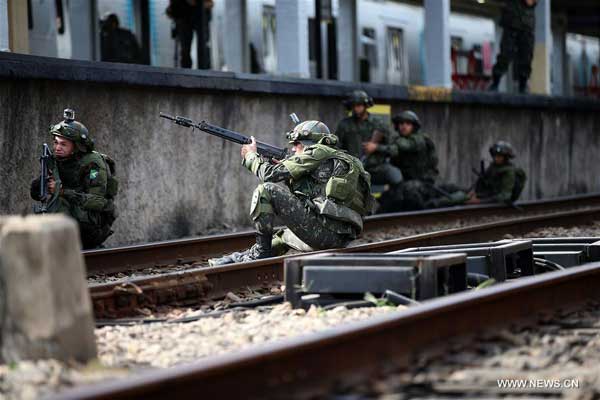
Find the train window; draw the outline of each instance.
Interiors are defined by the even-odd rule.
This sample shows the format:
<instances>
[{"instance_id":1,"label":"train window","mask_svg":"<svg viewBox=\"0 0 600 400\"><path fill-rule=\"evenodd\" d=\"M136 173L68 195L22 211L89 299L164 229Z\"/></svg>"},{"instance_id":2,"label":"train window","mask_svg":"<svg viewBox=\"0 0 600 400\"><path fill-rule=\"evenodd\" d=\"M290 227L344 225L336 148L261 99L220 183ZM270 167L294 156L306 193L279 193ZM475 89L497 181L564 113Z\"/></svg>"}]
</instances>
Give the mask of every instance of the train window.
<instances>
[{"instance_id":1,"label":"train window","mask_svg":"<svg viewBox=\"0 0 600 400\"><path fill-rule=\"evenodd\" d=\"M276 23L275 8L271 6L264 6L263 9L262 23L263 55L263 63L265 72L270 73L276 72L276 41L275 37L276 33Z\"/></svg>"},{"instance_id":2,"label":"train window","mask_svg":"<svg viewBox=\"0 0 600 400\"><path fill-rule=\"evenodd\" d=\"M364 57L368 62L371 68L376 68L378 63L377 62L377 48L376 33L375 29L371 28L363 28L362 33L362 39L363 53Z\"/></svg>"},{"instance_id":3,"label":"train window","mask_svg":"<svg viewBox=\"0 0 600 400\"><path fill-rule=\"evenodd\" d=\"M386 80L388 83L403 84L408 82L408 73L407 60L404 43L404 34L402 30L397 28L387 28L387 63Z\"/></svg>"}]
</instances>

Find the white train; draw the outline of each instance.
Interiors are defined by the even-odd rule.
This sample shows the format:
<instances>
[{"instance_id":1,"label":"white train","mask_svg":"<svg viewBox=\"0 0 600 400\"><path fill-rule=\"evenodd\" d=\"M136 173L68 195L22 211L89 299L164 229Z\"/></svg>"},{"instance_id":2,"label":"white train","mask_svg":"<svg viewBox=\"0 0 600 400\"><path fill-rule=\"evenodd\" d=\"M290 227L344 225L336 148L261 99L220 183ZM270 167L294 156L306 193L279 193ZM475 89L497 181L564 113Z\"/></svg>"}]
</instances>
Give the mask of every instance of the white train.
<instances>
[{"instance_id":1,"label":"white train","mask_svg":"<svg viewBox=\"0 0 600 400\"><path fill-rule=\"evenodd\" d=\"M423 26L424 15L422 7L387 0L358 0L360 76L362 81L396 84L422 84L426 66L424 61ZM149 64L168 67L176 65L174 40L171 36L171 20L164 14L169 0L94 0L96 19L110 12L118 14L122 26L134 32L147 51ZM463 75L489 75L499 47L500 30L491 18L453 13L450 17L451 42L457 56L453 60L453 72ZM31 0L30 48L32 54L68 58L73 56L73 39L81 42L81 38L71 38L70 21L77 18L73 13L90 11L66 0ZM600 85L597 69L594 76L593 67L600 65L600 39L568 34L566 42L567 58L564 71L553 68L552 76L553 93L567 95L584 93L587 87ZM275 0L246 0L248 46L252 48L252 72L273 74L277 72L275 37L276 24L275 13ZM228 70L222 51L228 30L224 22L225 0L214 0L211 25L211 68L217 70ZM337 79L337 60L335 22L338 12L338 0L332 0L332 19L322 24L323 78ZM311 75L317 77L314 34L309 36ZM297 0L305 2L309 27L314 23L314 0ZM87 41L94 47L92 58L99 59L97 37ZM56 21L64 21L59 31ZM470 52L471 60L464 56ZM552 57L559 57L556 50ZM477 62L473 70L473 58ZM192 56L195 64L195 51Z\"/></svg>"}]
</instances>

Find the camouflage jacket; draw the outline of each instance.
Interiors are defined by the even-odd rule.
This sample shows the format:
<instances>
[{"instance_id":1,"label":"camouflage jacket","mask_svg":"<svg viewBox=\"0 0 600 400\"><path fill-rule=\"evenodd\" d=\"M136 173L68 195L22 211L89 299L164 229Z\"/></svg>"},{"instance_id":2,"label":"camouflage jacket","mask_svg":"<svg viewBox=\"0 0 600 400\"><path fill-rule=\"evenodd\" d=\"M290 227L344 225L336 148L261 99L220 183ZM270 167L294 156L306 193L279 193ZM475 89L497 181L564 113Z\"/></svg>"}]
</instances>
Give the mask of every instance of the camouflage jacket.
<instances>
[{"instance_id":1,"label":"camouflage jacket","mask_svg":"<svg viewBox=\"0 0 600 400\"><path fill-rule=\"evenodd\" d=\"M342 119L336 128L335 134L339 139L338 146L355 157L360 158L363 162L367 171L371 171L374 168L386 162L386 158L392 156L393 149L390 145L393 140L393 136L386 127L369 115L366 120L360 120L352 116ZM382 143L378 144L377 151L367 156L364 155L362 144L368 142L372 137L375 130L382 132L384 136Z\"/></svg>"},{"instance_id":2,"label":"camouflage jacket","mask_svg":"<svg viewBox=\"0 0 600 400\"><path fill-rule=\"evenodd\" d=\"M404 180L421 180L433 183L439 174L437 167L438 161L434 144L429 137L420 132L417 132L407 136L398 135L392 145L393 148L392 153L393 154L392 163L396 166L401 169Z\"/></svg>"},{"instance_id":3,"label":"camouflage jacket","mask_svg":"<svg viewBox=\"0 0 600 400\"><path fill-rule=\"evenodd\" d=\"M535 5L531 7L526 4L524 0L506 0L506 1L500 22L500 26L506 29L512 29L522 31L528 31L533 32L535 28Z\"/></svg>"},{"instance_id":4,"label":"camouflage jacket","mask_svg":"<svg viewBox=\"0 0 600 400\"><path fill-rule=\"evenodd\" d=\"M485 170L484 175L478 178L475 186L475 190L478 198L480 198L482 202L489 202L510 203L516 179L516 167L510 162L503 165L497 165L493 163Z\"/></svg>"},{"instance_id":5,"label":"camouflage jacket","mask_svg":"<svg viewBox=\"0 0 600 400\"><path fill-rule=\"evenodd\" d=\"M79 154L64 160L56 159L59 174L62 186L61 196L71 204L82 209L90 211L103 211L110 201L106 196L107 191L108 171L106 163L100 154L96 152L91 152L83 154ZM32 183L31 190L31 197L35 200L39 200L39 178Z\"/></svg>"},{"instance_id":6,"label":"camouflage jacket","mask_svg":"<svg viewBox=\"0 0 600 400\"><path fill-rule=\"evenodd\" d=\"M362 229L362 217L366 214L370 197L370 179L369 174L365 172L359 160L340 150L321 144L316 144L305 149L303 153L289 157L279 164L272 164L263 159L256 153L247 153L242 164L247 168L263 182L285 182L292 193L307 203L307 205L325 216L354 225L360 233ZM339 189L345 192L342 196L337 195L330 182L331 177L343 177L344 182ZM345 194L347 200L340 200L331 196L342 198Z\"/></svg>"}]
</instances>

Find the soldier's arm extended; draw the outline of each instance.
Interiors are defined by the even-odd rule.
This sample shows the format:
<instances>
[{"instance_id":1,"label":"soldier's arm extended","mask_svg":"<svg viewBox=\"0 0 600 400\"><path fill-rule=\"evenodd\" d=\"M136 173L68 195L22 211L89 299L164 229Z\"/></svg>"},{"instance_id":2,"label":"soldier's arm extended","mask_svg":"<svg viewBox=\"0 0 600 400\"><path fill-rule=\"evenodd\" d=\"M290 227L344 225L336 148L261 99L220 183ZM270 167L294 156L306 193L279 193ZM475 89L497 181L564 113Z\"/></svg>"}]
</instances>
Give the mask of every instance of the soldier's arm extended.
<instances>
[{"instance_id":1,"label":"soldier's arm extended","mask_svg":"<svg viewBox=\"0 0 600 400\"><path fill-rule=\"evenodd\" d=\"M312 148L299 155L295 155L290 157L278 164L273 164L266 161L254 152L247 153L243 161L243 165L247 168L263 182L278 182L287 180L291 178L296 179L316 169L320 161L312 155Z\"/></svg>"},{"instance_id":2,"label":"soldier's arm extended","mask_svg":"<svg viewBox=\"0 0 600 400\"><path fill-rule=\"evenodd\" d=\"M95 163L90 164L84 177L83 178L83 183L84 191L76 191L72 189L63 189L62 196L67 200L73 204L76 204L85 210L94 211L102 211L106 205L107 201L106 197L107 183L107 172L105 167L102 167Z\"/></svg>"},{"instance_id":3,"label":"soldier's arm extended","mask_svg":"<svg viewBox=\"0 0 600 400\"><path fill-rule=\"evenodd\" d=\"M379 127L375 130L382 132L384 136L384 140L380 143L379 142L375 151L386 156L391 157L395 157L398 155L398 151L397 147L395 143L397 139L397 135L393 132L390 132L386 129L382 127Z\"/></svg>"}]
</instances>

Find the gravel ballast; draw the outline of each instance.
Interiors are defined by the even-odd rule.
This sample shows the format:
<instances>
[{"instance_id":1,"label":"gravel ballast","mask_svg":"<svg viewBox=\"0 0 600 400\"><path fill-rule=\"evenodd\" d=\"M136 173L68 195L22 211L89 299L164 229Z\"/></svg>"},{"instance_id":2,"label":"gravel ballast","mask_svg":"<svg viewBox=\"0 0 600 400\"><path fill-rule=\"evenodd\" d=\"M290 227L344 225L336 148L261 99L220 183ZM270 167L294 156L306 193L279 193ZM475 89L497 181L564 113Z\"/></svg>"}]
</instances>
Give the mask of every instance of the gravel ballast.
<instances>
[{"instance_id":1,"label":"gravel ballast","mask_svg":"<svg viewBox=\"0 0 600 400\"><path fill-rule=\"evenodd\" d=\"M388 366L385 373L376 378L364 377L352 386L335 389L325 398L338 399L383 399L387 400L464 398L471 399L514 398L527 399L550 398L575 399L600 399L600 303L591 303L578 312L561 313L539 319L538 324L530 327L515 327L485 334L466 342L453 342L451 338L442 353L416 356L408 369L393 369Z\"/></svg>"},{"instance_id":2,"label":"gravel ballast","mask_svg":"<svg viewBox=\"0 0 600 400\"><path fill-rule=\"evenodd\" d=\"M321 331L352 322L403 310L404 306L392 307L373 307L350 309L340 307L326 311L314 307L307 311L292 308L287 302L277 306L255 310L235 310L216 317L203 318L189 323L157 323L128 326L107 326L96 330L99 360L87 366L69 365L53 360L46 360L35 362L24 361L11 365L0 365L0 399L33 399L78 385L118 378L149 369L164 368L196 361L207 357L240 351L258 345ZM178 318L192 317L203 312L189 310L178 314Z\"/></svg>"}]
</instances>

